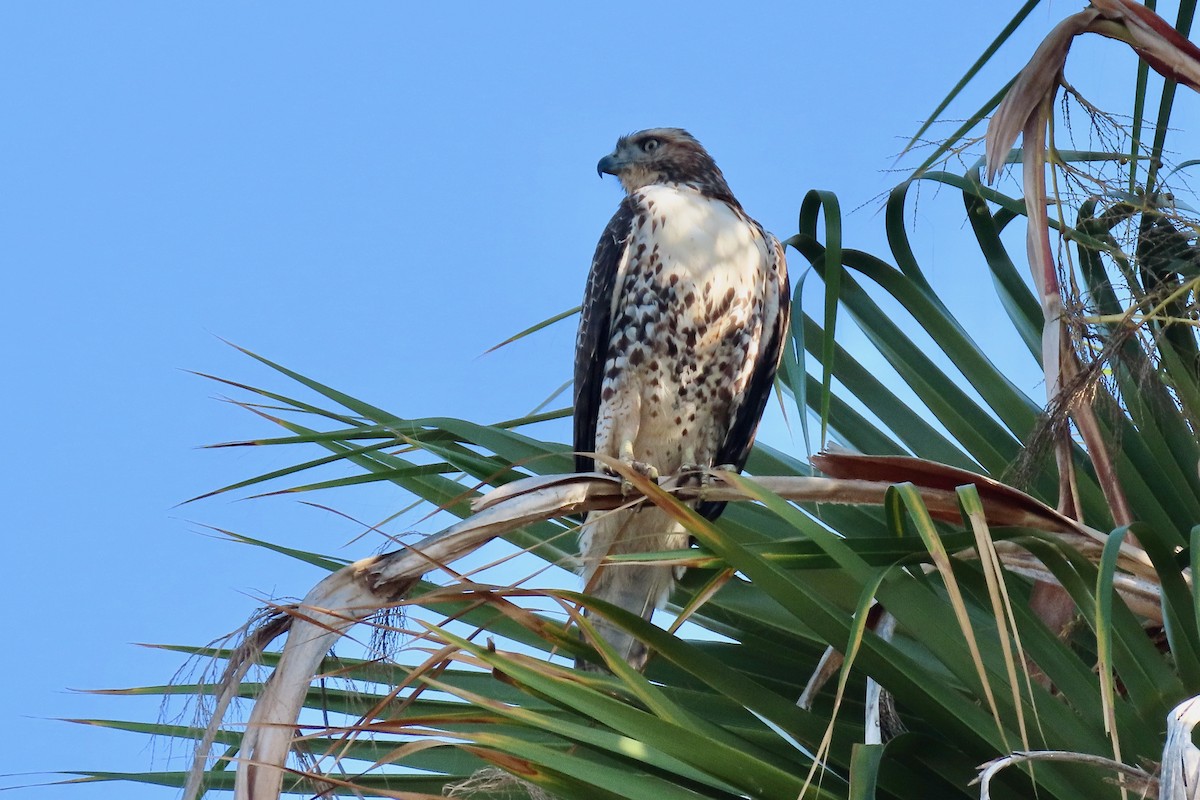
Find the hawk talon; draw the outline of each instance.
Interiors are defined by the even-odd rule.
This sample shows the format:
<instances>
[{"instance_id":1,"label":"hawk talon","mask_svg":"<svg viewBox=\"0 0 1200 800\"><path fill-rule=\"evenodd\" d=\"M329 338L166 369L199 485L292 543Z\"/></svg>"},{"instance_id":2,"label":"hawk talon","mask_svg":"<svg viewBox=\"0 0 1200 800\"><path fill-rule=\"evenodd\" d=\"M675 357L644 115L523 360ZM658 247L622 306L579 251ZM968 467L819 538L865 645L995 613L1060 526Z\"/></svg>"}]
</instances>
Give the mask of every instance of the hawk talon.
<instances>
[{"instance_id":1,"label":"hawk talon","mask_svg":"<svg viewBox=\"0 0 1200 800\"><path fill-rule=\"evenodd\" d=\"M629 459L621 462L642 476L656 482L660 476L658 469L652 464ZM622 477L621 484L621 492L623 496L627 496L634 492L635 488L632 483L628 478Z\"/></svg>"},{"instance_id":2,"label":"hawk talon","mask_svg":"<svg viewBox=\"0 0 1200 800\"><path fill-rule=\"evenodd\" d=\"M708 502L708 493L719 480L713 473L714 470L727 471L736 473L739 471L736 465L730 464L723 464L712 467L706 467L698 465L689 465L682 468L680 473L685 473L690 471L699 472L699 487L697 493L697 500L701 503Z\"/></svg>"}]
</instances>

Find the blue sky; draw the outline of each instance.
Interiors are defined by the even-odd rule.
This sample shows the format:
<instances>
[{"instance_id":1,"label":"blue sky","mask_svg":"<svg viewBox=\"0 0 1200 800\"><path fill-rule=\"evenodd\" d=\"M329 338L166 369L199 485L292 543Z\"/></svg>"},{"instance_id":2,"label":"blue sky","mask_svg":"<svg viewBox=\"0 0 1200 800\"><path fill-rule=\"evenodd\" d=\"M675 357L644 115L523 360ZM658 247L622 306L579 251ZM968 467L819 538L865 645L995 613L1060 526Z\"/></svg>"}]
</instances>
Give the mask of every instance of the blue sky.
<instances>
[{"instance_id":1,"label":"blue sky","mask_svg":"<svg viewBox=\"0 0 1200 800\"><path fill-rule=\"evenodd\" d=\"M316 570L208 536L205 524L354 559L368 553L353 523L286 498L241 502L220 498L177 508L188 497L295 461L302 453L198 450L205 444L273 433L265 424L215 398L223 392L186 369L290 388L219 340L220 336L404 416L455 415L486 422L523 415L569 377L574 321L491 355L480 353L514 332L578 303L596 239L620 198L615 180L597 180L594 164L627 131L662 125L687 127L709 147L747 209L782 238L793 233L800 200L809 188L835 189L848 213L848 244L886 254L876 197L899 178L889 171L903 144L1020 4L932 0L907 6L889 2L726 4L614 4L10 3L0 5L0 257L7 285L0 323L6 386L0 400L11 428L3 469L8 559L2 591L10 653L0 663L0 773L79 769L183 768L140 737L64 724L55 717L156 718L156 703L73 694L78 689L166 683L180 658L131 646L132 642L204 643L238 626L261 596L299 596L321 576ZM917 210L915 243L923 268L983 337L1002 322L979 263L972 262L959 199L929 194ZM1045 3L949 118L966 116L1023 64L1041 35L1078 3ZM375 522L405 504L402 495L379 489L346 496L350 513ZM1075 65L1085 75L1109 71L1118 87L1132 77L1132 61L1114 44ZM46 797L168 797L170 790L116 785L40 791ZM999 339L1031 391L1040 391L1026 354ZM784 449L801 450L777 419L765 425L763 437Z\"/></svg>"}]
</instances>

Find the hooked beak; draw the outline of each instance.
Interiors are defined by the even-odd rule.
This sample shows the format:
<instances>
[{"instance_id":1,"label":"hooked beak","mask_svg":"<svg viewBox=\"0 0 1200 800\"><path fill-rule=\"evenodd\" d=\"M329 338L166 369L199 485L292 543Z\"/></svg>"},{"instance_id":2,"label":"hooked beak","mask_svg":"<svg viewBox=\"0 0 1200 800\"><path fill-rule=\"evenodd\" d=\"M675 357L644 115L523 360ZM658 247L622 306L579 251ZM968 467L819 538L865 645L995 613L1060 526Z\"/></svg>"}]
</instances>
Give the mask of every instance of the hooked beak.
<instances>
[{"instance_id":1,"label":"hooked beak","mask_svg":"<svg viewBox=\"0 0 1200 800\"><path fill-rule=\"evenodd\" d=\"M597 165L597 173L601 178L605 174L617 175L619 168L624 165L617 156L616 152L607 155L600 160Z\"/></svg>"}]
</instances>

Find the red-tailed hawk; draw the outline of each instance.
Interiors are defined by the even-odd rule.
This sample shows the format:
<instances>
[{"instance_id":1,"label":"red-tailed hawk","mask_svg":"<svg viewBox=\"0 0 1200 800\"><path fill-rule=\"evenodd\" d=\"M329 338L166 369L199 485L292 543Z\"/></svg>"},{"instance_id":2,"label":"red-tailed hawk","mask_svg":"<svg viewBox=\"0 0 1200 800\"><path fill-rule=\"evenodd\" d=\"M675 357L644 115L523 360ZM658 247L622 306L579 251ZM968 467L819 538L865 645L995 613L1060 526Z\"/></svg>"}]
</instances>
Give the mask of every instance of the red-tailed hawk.
<instances>
[{"instance_id":1,"label":"red-tailed hawk","mask_svg":"<svg viewBox=\"0 0 1200 800\"><path fill-rule=\"evenodd\" d=\"M790 299L784 252L779 242L743 211L712 158L694 137L679 128L648 129L619 139L615 150L598 162L598 172L617 176L627 194L600 239L588 278L577 341L574 389L574 446L577 453L598 453L620 460L649 475L669 475L691 467L744 466L777 369L788 327ZM588 514L580 538L585 591L649 619L665 603L676 576L671 566L602 564L607 555L686 548L687 532L660 510L653 508ZM648 655L643 645L600 618L593 618L599 633L640 670ZM699 503L698 510L712 520L722 512L723 503ZM593 458L578 454L577 470L592 471Z\"/></svg>"}]
</instances>

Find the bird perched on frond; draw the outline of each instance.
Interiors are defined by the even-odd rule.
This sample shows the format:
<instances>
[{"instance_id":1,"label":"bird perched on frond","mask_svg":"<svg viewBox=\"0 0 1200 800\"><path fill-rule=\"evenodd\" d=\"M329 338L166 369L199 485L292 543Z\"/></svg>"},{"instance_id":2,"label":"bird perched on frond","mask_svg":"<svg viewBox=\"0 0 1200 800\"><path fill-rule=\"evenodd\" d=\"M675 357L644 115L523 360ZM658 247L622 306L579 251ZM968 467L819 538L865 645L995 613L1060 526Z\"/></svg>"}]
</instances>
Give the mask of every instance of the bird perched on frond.
<instances>
[{"instance_id":1,"label":"bird perched on frond","mask_svg":"<svg viewBox=\"0 0 1200 800\"><path fill-rule=\"evenodd\" d=\"M617 176L627 194L599 240L587 283L577 339L574 387L574 442L577 471L594 470L593 452L618 460L651 477L716 466L740 470L745 464L778 367L788 327L790 296L783 246L743 210L712 158L693 136L679 128L655 128L620 138L614 151L600 160L597 171ZM635 509L588 513L579 538L585 592L649 619L666 601L677 575L670 565L604 563L608 555L681 549L689 542L684 528L653 505ZM648 656L645 646L611 623L593 616L598 631L634 668L642 669ZM720 515L724 504L700 501L698 511L711 520Z\"/></svg>"}]
</instances>

